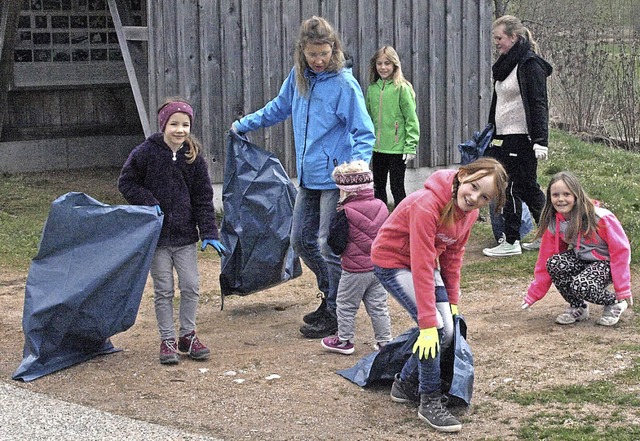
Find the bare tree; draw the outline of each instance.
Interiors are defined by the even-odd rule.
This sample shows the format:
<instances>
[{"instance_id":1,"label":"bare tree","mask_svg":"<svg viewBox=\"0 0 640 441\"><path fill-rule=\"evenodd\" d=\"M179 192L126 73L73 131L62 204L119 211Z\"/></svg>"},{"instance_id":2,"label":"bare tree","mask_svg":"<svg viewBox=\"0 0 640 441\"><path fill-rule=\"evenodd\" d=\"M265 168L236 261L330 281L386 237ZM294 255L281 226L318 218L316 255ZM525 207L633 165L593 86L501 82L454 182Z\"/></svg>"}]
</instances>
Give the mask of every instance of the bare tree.
<instances>
[{"instance_id":1,"label":"bare tree","mask_svg":"<svg viewBox=\"0 0 640 441\"><path fill-rule=\"evenodd\" d=\"M510 0L494 0L494 14L495 18L501 17L502 16L506 14L508 6Z\"/></svg>"}]
</instances>

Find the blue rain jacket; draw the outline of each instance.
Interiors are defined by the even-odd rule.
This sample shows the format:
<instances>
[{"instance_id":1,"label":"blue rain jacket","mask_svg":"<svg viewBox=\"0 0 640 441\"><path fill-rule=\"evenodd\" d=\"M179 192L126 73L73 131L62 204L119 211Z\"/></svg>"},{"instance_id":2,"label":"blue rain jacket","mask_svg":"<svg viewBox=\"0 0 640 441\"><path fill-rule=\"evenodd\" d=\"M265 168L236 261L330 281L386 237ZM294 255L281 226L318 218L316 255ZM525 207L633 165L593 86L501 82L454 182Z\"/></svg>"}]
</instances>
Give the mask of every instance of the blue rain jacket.
<instances>
[{"instance_id":1,"label":"blue rain jacket","mask_svg":"<svg viewBox=\"0 0 640 441\"><path fill-rule=\"evenodd\" d=\"M296 85L294 68L290 73L282 85L278 95L261 109L240 119L236 124L236 128L243 133L274 125L292 116L296 156L297 177L301 186L308 189L325 190L337 188L331 174L336 165L360 159L368 163L371 157L375 139L373 124L367 111L362 90L348 67L337 72L322 72L315 74L308 68L306 74L310 81L309 93L305 96L301 96Z\"/></svg>"}]
</instances>

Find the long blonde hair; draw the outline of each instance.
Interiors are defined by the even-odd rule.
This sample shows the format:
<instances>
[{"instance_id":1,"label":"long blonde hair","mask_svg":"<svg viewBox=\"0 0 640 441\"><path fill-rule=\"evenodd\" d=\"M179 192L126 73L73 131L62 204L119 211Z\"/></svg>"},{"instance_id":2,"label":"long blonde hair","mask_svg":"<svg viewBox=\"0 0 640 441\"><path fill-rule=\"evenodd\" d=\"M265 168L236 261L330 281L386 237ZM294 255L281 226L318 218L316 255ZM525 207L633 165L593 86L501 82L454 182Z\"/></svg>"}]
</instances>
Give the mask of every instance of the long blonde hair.
<instances>
[{"instance_id":1,"label":"long blonde hair","mask_svg":"<svg viewBox=\"0 0 640 441\"><path fill-rule=\"evenodd\" d=\"M457 193L461 184L469 182L474 182L486 176L494 176L494 198L496 202L495 212L499 212L504 205L506 197L505 193L508 180L507 174L500 162L490 157L482 157L477 160L460 167L454 179L451 199L445 206L440 216L439 223L441 225L449 226L455 223ZM464 174L464 179L459 177Z\"/></svg>"},{"instance_id":2,"label":"long blonde hair","mask_svg":"<svg viewBox=\"0 0 640 441\"><path fill-rule=\"evenodd\" d=\"M542 212L537 232L536 233L536 238L541 238L544 233L552 222L555 222L556 212L551 201L551 186L560 181L564 183L575 198L575 203L568 220L568 225L565 234L565 239L567 243L575 243L579 234L589 237L596 233L597 229L598 219L595 210L595 206L592 200L587 194L579 182L576 176L570 172L564 171L555 174L550 181L547 188L545 205Z\"/></svg>"},{"instance_id":3,"label":"long blonde hair","mask_svg":"<svg viewBox=\"0 0 640 441\"><path fill-rule=\"evenodd\" d=\"M376 51L370 60L369 67L369 81L371 85L381 78L376 68L377 59L382 56L386 57L394 66L394 70L392 74L393 82L395 86L407 85L410 89L415 99L415 92L411 83L404 77L399 56L396 51L392 46L386 45Z\"/></svg>"},{"instance_id":4,"label":"long blonde hair","mask_svg":"<svg viewBox=\"0 0 640 441\"><path fill-rule=\"evenodd\" d=\"M185 141L188 148L185 156L187 160L186 162L190 164L193 163L198 155L202 150L202 145L198 139L190 133L187 137ZM158 114L166 106L172 103L177 102L182 102L191 105L189 101L179 96L175 96L166 98L162 105L158 109ZM193 121L191 121L192 125L193 127Z\"/></svg>"},{"instance_id":5,"label":"long blonde hair","mask_svg":"<svg viewBox=\"0 0 640 441\"><path fill-rule=\"evenodd\" d=\"M294 54L295 62L295 66L296 82L300 95L306 95L309 89L309 81L305 75L305 70L309 67L304 54L305 47L309 44L329 44L332 48L332 56L326 70L329 72L336 72L343 68L345 62L345 58L340 38L328 21L321 17L313 16L301 24L299 35Z\"/></svg>"},{"instance_id":6,"label":"long blonde hair","mask_svg":"<svg viewBox=\"0 0 640 441\"><path fill-rule=\"evenodd\" d=\"M510 15L504 15L495 20L492 26L492 30L501 25L504 26L504 33L510 37L516 35L520 38L529 42L532 50L537 54L539 54L539 47L537 43L533 38L532 32L526 27L522 23L517 17Z\"/></svg>"}]
</instances>

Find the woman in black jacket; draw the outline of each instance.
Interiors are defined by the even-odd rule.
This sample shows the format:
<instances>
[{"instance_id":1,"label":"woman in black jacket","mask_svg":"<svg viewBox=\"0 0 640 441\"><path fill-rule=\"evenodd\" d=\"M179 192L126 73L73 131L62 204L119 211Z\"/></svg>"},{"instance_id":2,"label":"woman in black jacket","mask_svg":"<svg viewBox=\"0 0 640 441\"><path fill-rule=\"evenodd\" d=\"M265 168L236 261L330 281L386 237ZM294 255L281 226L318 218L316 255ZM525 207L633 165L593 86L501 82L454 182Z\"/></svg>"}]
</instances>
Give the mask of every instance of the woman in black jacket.
<instances>
[{"instance_id":1,"label":"woman in black jacket","mask_svg":"<svg viewBox=\"0 0 640 441\"><path fill-rule=\"evenodd\" d=\"M496 149L496 158L502 162L509 176L507 191L507 201L504 208L505 231L498 246L484 249L483 254L492 257L500 257L521 254L519 229L522 215L522 202L526 203L536 223L538 223L545 201L545 196L537 182L537 161L548 158L548 103L546 79L552 72L552 66L538 55L538 47L530 32L517 17L505 15L496 20L493 25L493 38L500 56L492 67L494 89L490 111L489 120L496 127L495 138L502 140L502 145Z\"/></svg>"}]
</instances>

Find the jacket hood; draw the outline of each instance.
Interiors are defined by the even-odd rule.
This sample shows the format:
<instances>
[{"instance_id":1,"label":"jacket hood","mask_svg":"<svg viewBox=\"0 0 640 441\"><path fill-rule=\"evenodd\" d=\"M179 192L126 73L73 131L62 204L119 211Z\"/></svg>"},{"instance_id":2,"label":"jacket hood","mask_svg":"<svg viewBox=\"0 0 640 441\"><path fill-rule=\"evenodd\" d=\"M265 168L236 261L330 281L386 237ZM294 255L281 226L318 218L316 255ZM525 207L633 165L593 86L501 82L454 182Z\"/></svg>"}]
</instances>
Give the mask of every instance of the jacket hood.
<instances>
[{"instance_id":1,"label":"jacket hood","mask_svg":"<svg viewBox=\"0 0 640 441\"><path fill-rule=\"evenodd\" d=\"M163 148L171 150L169 146L165 143L164 139L164 135L162 132L158 132L150 135L148 138L149 141Z\"/></svg>"},{"instance_id":2,"label":"jacket hood","mask_svg":"<svg viewBox=\"0 0 640 441\"><path fill-rule=\"evenodd\" d=\"M547 77L551 75L553 71L553 66L545 60L534 52L533 51L529 51L526 56L522 63L529 62L534 62L538 64L544 71Z\"/></svg>"},{"instance_id":3,"label":"jacket hood","mask_svg":"<svg viewBox=\"0 0 640 441\"><path fill-rule=\"evenodd\" d=\"M452 197L453 182L457 174L457 170L445 169L447 170L439 170L434 172L429 179L426 180L424 184L424 188L431 192L435 198L439 201L442 206L446 205ZM456 213L460 216L465 216L467 213L460 209L456 203Z\"/></svg>"}]
</instances>

